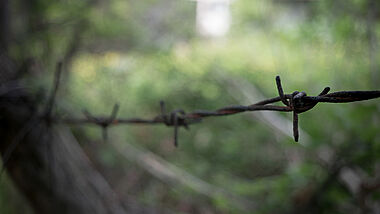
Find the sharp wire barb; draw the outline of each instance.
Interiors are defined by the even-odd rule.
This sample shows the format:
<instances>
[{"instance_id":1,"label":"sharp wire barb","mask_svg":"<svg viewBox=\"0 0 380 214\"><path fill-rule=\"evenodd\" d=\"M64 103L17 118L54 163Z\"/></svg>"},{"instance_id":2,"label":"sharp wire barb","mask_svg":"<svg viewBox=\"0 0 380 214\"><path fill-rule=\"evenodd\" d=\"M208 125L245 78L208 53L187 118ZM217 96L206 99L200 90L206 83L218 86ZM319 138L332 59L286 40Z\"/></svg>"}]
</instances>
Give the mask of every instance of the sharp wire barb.
<instances>
[{"instance_id":1,"label":"sharp wire barb","mask_svg":"<svg viewBox=\"0 0 380 214\"><path fill-rule=\"evenodd\" d=\"M289 106L289 104L284 95L283 89L281 83L280 76L276 76L276 83L278 91L280 97L282 102L287 106Z\"/></svg>"},{"instance_id":2,"label":"sharp wire barb","mask_svg":"<svg viewBox=\"0 0 380 214\"><path fill-rule=\"evenodd\" d=\"M175 112L171 115L173 115L174 129L174 143L175 147L178 147L178 116L176 112Z\"/></svg>"},{"instance_id":3,"label":"sharp wire barb","mask_svg":"<svg viewBox=\"0 0 380 214\"><path fill-rule=\"evenodd\" d=\"M325 95L330 91L330 87L325 87L321 93L320 92L319 96Z\"/></svg>"},{"instance_id":4,"label":"sharp wire barb","mask_svg":"<svg viewBox=\"0 0 380 214\"><path fill-rule=\"evenodd\" d=\"M112 111L109 121L111 124L116 117L119 109L119 104L115 104Z\"/></svg>"},{"instance_id":5,"label":"sharp wire barb","mask_svg":"<svg viewBox=\"0 0 380 214\"><path fill-rule=\"evenodd\" d=\"M298 142L299 138L298 122L298 114L295 112L293 112L293 134L295 142Z\"/></svg>"},{"instance_id":6,"label":"sharp wire barb","mask_svg":"<svg viewBox=\"0 0 380 214\"><path fill-rule=\"evenodd\" d=\"M113 124L115 125L119 123L120 121L115 119L117 115L119 108L119 104L115 104L111 113L109 117L106 118L102 117L96 117L86 110L84 110L82 111L88 121L82 120L78 122L84 122L93 123L101 127L102 129L102 137L104 142L107 142L108 136L108 127Z\"/></svg>"}]
</instances>

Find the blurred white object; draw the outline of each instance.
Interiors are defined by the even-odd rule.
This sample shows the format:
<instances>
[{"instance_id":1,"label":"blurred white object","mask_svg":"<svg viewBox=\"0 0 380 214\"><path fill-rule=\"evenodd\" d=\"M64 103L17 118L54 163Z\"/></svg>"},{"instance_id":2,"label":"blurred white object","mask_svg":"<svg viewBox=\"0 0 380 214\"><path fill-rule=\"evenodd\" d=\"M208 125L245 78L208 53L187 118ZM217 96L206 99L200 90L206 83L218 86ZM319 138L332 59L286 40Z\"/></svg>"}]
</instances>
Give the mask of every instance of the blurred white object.
<instances>
[{"instance_id":1,"label":"blurred white object","mask_svg":"<svg viewBox=\"0 0 380 214\"><path fill-rule=\"evenodd\" d=\"M228 33L230 26L231 19L230 8L230 0L197 0L197 8L196 21L197 29L198 33L202 36L209 37L222 37Z\"/></svg>"}]
</instances>

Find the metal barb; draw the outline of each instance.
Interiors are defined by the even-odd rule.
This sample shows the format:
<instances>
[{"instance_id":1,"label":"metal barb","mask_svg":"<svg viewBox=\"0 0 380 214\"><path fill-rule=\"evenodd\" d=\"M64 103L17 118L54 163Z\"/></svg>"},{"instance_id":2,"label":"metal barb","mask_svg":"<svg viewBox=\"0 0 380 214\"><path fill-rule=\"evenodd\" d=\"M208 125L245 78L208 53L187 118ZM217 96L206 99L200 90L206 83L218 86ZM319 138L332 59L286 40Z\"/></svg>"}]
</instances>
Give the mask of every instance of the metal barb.
<instances>
[{"instance_id":1,"label":"metal barb","mask_svg":"<svg viewBox=\"0 0 380 214\"><path fill-rule=\"evenodd\" d=\"M293 111L293 134L295 142L298 142L299 138L298 122L298 113L297 113Z\"/></svg>"},{"instance_id":2,"label":"metal barb","mask_svg":"<svg viewBox=\"0 0 380 214\"><path fill-rule=\"evenodd\" d=\"M282 102L287 106L289 106L289 104L284 95L283 89L281 83L280 76L276 76L276 83L278 91L280 97Z\"/></svg>"},{"instance_id":3,"label":"metal barb","mask_svg":"<svg viewBox=\"0 0 380 214\"><path fill-rule=\"evenodd\" d=\"M178 147L178 117L177 113L172 113L173 115L174 131L174 146L177 147Z\"/></svg>"},{"instance_id":4,"label":"metal barb","mask_svg":"<svg viewBox=\"0 0 380 214\"><path fill-rule=\"evenodd\" d=\"M328 94L329 90L330 92L330 87L325 87L321 93L318 95L321 96Z\"/></svg>"},{"instance_id":5,"label":"metal barb","mask_svg":"<svg viewBox=\"0 0 380 214\"><path fill-rule=\"evenodd\" d=\"M83 113L88 120L87 122L93 123L101 127L102 129L102 133L103 141L106 142L107 142L108 137L107 130L109 126L113 124L117 124L119 120L116 119L117 114L119 109L119 104L115 104L111 113L109 117L108 118L100 117L96 117L86 110L83 110Z\"/></svg>"},{"instance_id":6,"label":"metal barb","mask_svg":"<svg viewBox=\"0 0 380 214\"><path fill-rule=\"evenodd\" d=\"M113 108L113 109L109 118L109 121L107 121L111 124L115 119L119 110L119 105L120 104L116 103Z\"/></svg>"}]
</instances>

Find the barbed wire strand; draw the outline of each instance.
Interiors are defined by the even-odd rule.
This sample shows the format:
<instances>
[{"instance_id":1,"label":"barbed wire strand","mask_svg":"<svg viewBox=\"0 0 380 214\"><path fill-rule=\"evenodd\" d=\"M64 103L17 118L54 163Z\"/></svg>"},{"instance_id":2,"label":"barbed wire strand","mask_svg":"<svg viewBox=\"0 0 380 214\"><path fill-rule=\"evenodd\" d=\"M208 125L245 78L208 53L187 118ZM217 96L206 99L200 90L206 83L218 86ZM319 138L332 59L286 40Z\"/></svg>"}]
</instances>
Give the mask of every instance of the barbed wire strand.
<instances>
[{"instance_id":1,"label":"barbed wire strand","mask_svg":"<svg viewBox=\"0 0 380 214\"><path fill-rule=\"evenodd\" d=\"M293 112L293 137L297 143L299 139L298 122L298 114L308 111L315 107L319 103L347 103L374 99L380 97L380 90L370 91L342 91L329 93L330 88L326 86L318 96L309 96L304 92L300 92L296 91L291 94L284 94L280 77L276 75L276 85L279 96L263 100L247 106L242 105L228 106L213 111L203 110L198 110L188 113L181 109L176 109L166 114L165 102L160 101L160 114L152 119L136 118L116 118L119 108L119 104L115 104L111 113L108 117L92 115L89 111L83 110L84 118L60 118L52 114L56 99L56 95L59 88L62 70L62 63L58 62L54 77L53 86L42 115L37 117L29 124L34 124L40 121L45 120L49 126L55 123L60 123L76 125L94 124L102 128L103 141L107 141L107 129L111 126L125 124L137 125L146 124L148 125L163 124L169 127L174 127L174 145L178 147L178 136L179 128L182 127L189 129L189 125L201 122L203 118L225 116L251 111L270 111ZM14 140L6 150L2 168L0 171L0 177L4 168L16 146L18 145L20 140L31 130L27 127L27 131ZM281 101L285 106L272 105L272 104Z\"/></svg>"},{"instance_id":2,"label":"barbed wire strand","mask_svg":"<svg viewBox=\"0 0 380 214\"><path fill-rule=\"evenodd\" d=\"M169 127L174 127L174 145L178 146L178 131L181 126L188 129L190 124L201 122L203 118L210 117L214 117L231 115L249 111L270 111L293 112L293 133L294 139L297 143L299 139L298 122L298 114L308 111L315 107L319 103L347 103L374 99L380 97L380 90L370 91L342 91L329 93L330 88L326 86L318 96L309 96L304 92L300 92L296 91L291 94L284 94L280 77L276 75L276 85L279 96L263 100L259 102L247 106L241 105L229 106L218 109L214 111L202 110L198 110L188 113L181 109L177 109L166 114L165 102L160 101L160 108L161 114L151 119L135 118L115 118L119 109L119 105L115 104L111 115L107 117L97 116L92 115L87 110L83 111L85 118L60 118L54 117L52 122L60 123L81 125L82 124L92 124L100 126L103 131L103 139L107 140L107 128L114 125L129 124L133 124L137 125L142 124L152 125L159 124L163 124ZM60 82L59 79L55 81L54 93L55 95ZM272 105L272 104L281 101L285 106ZM54 95L50 100L52 102L51 109L54 102ZM61 75L55 75L59 78Z\"/></svg>"}]
</instances>

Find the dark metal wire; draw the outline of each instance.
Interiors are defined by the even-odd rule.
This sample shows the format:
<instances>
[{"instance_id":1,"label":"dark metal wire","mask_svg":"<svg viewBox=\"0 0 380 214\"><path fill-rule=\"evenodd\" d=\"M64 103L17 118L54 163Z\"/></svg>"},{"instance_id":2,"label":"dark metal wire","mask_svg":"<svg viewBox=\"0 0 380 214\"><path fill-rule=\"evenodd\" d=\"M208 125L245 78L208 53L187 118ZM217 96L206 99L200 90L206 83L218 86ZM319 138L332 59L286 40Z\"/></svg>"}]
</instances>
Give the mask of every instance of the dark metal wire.
<instances>
[{"instance_id":1,"label":"dark metal wire","mask_svg":"<svg viewBox=\"0 0 380 214\"><path fill-rule=\"evenodd\" d=\"M315 107L319 102L334 103L344 103L360 101L378 98L380 97L380 91L344 91L329 93L330 89L329 87L324 88L322 92L317 96L309 96L304 92L300 92L296 91L291 94L284 94L280 77L276 75L276 83L279 96L267 99L248 106L239 105L223 107L214 111L201 110L197 110L186 114L182 109L179 109L166 113L165 103L161 100L160 105L161 114L151 119L133 118L115 118L119 109L119 105L115 104L112 112L109 117L94 116L87 111L83 111L85 118L52 118L53 122L60 123L81 125L82 124L92 124L100 126L103 131L103 137L105 141L107 137L107 128L112 125L129 124L147 124L151 125L158 124L163 124L170 127L174 127L174 145L178 146L178 133L179 127L184 127L188 130L188 125L195 123L201 122L203 118L210 117L225 116L250 111L270 111L293 112L293 133L294 139L297 143L299 138L298 123L298 114L308 111ZM54 103L55 95L59 85L59 74L57 74L58 79L55 80L55 86L48 103L48 114L45 114L44 117L50 116L52 107ZM272 104L281 101L285 106L272 105ZM59 68L56 72L60 72Z\"/></svg>"}]
</instances>

